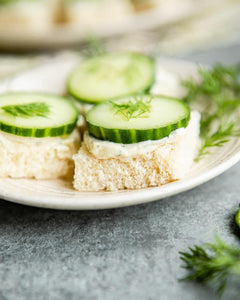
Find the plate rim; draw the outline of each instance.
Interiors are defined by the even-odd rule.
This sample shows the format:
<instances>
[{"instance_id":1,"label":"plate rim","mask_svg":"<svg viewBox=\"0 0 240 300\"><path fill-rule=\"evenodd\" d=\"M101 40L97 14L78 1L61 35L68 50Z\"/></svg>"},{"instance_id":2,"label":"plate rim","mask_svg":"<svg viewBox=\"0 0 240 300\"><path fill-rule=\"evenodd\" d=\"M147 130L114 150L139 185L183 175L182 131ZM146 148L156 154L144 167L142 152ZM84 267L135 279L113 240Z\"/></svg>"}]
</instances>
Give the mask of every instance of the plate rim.
<instances>
[{"instance_id":1,"label":"plate rim","mask_svg":"<svg viewBox=\"0 0 240 300\"><path fill-rule=\"evenodd\" d=\"M113 192L104 192L118 197L118 201L108 202L101 202L98 204L91 204L91 202L97 201L98 196L88 199L88 205L77 201L81 199L73 198L70 202L62 203L56 202L56 197L45 197L44 200L38 200L38 195L34 196L34 201L32 201L33 197L23 199L23 196L16 198L16 194L12 195L9 193L2 193L0 189L0 195L1 199L20 204L42 208L61 210L96 210L111 209L125 207L152 202L176 195L192 189L203 184L225 172L240 161L240 149L236 153L220 164L190 179L183 179L163 185L159 187L152 187L136 190L125 190ZM130 203L123 199L130 193L134 195L132 198ZM156 191L148 198L145 197L149 190L150 189ZM166 190L159 196L157 190L164 187ZM90 192L96 194L99 192ZM86 195L90 193L86 191ZM10 180L16 180L15 178ZM84 192L80 193L84 195Z\"/></svg>"}]
</instances>

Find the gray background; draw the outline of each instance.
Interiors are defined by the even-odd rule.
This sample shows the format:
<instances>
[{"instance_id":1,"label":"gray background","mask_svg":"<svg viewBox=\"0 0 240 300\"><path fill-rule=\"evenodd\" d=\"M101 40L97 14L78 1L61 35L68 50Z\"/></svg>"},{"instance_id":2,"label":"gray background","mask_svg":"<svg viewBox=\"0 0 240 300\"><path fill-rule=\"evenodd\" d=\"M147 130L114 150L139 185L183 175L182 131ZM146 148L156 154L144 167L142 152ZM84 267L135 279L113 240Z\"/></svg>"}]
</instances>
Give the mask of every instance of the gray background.
<instances>
[{"instance_id":1,"label":"gray background","mask_svg":"<svg viewBox=\"0 0 240 300\"><path fill-rule=\"evenodd\" d=\"M126 208L101 211L58 211L27 207L0 200L0 300L9 299L136 299L182 299L186 300L217 299L212 289L208 286L190 282L178 282L185 272L181 267L178 251L185 250L191 245L211 241L215 230L229 243L240 244L239 233L234 223L234 215L240 201L240 163L228 171L207 183L187 192L152 203ZM222 49L214 49L210 51L196 53L183 57L193 61L212 64L217 61L225 63L233 63L240 60L240 46L233 46ZM239 284L230 281L223 299L239 299Z\"/></svg>"}]
</instances>

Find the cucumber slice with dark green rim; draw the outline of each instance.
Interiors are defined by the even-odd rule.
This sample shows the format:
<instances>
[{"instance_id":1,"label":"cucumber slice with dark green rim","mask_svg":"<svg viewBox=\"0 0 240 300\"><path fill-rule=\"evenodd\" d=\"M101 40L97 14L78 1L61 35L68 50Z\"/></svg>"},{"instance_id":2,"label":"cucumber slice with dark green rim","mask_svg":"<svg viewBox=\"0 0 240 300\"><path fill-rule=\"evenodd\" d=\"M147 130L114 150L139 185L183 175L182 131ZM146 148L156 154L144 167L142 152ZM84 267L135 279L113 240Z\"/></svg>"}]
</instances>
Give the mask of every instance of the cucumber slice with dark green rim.
<instances>
[{"instance_id":1,"label":"cucumber slice with dark green rim","mask_svg":"<svg viewBox=\"0 0 240 300\"><path fill-rule=\"evenodd\" d=\"M87 112L86 119L89 133L98 139L110 141L118 143L129 144L149 140L158 140L163 138L169 136L171 132L177 129L188 125L190 117L190 109L185 103L180 100L153 95L141 95L143 96L128 97L116 100L105 102L97 105Z\"/></svg>"},{"instance_id":2,"label":"cucumber slice with dark green rim","mask_svg":"<svg viewBox=\"0 0 240 300\"><path fill-rule=\"evenodd\" d=\"M90 103L98 103L104 101L148 91L151 87L154 81L155 75L154 59L142 54L132 53L110 53L90 58L85 60L78 66L77 66L68 79L67 86L69 94L78 100Z\"/></svg>"},{"instance_id":3,"label":"cucumber slice with dark green rim","mask_svg":"<svg viewBox=\"0 0 240 300\"><path fill-rule=\"evenodd\" d=\"M0 130L14 135L28 137L35 137L39 138L44 137L54 137L69 134L72 132L76 125L79 113L77 109L70 100L62 97L48 94L36 93L9 93L0 95Z\"/></svg>"},{"instance_id":4,"label":"cucumber slice with dark green rim","mask_svg":"<svg viewBox=\"0 0 240 300\"><path fill-rule=\"evenodd\" d=\"M239 208L236 215L235 219L236 223L240 229L240 205L239 203Z\"/></svg>"}]
</instances>

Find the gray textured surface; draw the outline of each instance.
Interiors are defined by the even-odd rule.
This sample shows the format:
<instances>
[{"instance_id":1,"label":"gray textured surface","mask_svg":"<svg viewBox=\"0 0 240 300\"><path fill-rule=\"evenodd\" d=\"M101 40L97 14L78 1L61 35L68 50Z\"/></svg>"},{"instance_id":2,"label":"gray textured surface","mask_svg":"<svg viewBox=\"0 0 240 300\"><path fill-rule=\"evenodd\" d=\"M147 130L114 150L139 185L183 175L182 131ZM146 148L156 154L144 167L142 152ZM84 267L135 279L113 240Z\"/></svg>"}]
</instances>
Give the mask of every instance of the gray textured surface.
<instances>
[{"instance_id":1,"label":"gray textured surface","mask_svg":"<svg viewBox=\"0 0 240 300\"><path fill-rule=\"evenodd\" d=\"M178 251L185 250L187 246L212 240L214 229L229 243L240 243L236 233L233 218L240 201L240 163L225 173L209 182L190 191L153 203L126 208L102 211L95 211L75 212L47 210L22 206L0 200L0 300L49 299L156 299L164 300L179 299L189 300L216 299L215 295L209 287L198 284L178 282L178 279L184 274L184 270L180 268L181 263L179 259ZM190 60L206 63L211 63L217 60L228 63L232 63L240 59L240 46L189 55ZM239 298L239 285L231 282L223 299L234 300Z\"/></svg>"}]
</instances>

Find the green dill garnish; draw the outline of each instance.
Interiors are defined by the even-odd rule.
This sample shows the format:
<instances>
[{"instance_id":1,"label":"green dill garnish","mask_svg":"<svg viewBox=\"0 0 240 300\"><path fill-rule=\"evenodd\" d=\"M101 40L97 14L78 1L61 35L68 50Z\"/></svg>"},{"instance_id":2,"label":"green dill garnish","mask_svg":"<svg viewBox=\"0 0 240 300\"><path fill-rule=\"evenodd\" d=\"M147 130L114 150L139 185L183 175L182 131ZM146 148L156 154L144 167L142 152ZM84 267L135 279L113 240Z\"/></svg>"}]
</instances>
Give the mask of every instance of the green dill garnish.
<instances>
[{"instance_id":1,"label":"green dill garnish","mask_svg":"<svg viewBox=\"0 0 240 300\"><path fill-rule=\"evenodd\" d=\"M15 117L20 117L25 118L38 116L43 117L47 117L47 116L49 113L50 112L49 107L46 103L42 102L35 102L26 104L18 105L9 105L1 107L1 109Z\"/></svg>"},{"instance_id":2,"label":"green dill garnish","mask_svg":"<svg viewBox=\"0 0 240 300\"><path fill-rule=\"evenodd\" d=\"M182 83L187 89L187 95L183 98L187 103L191 103L193 101L200 100L203 98L207 97L207 98L211 97L213 101L219 98L219 96L228 96L229 99L234 98L240 95L239 74L240 76L240 63L235 66L225 66L221 64L217 64L211 69L205 69L199 68L198 72L200 76L200 81L197 82L192 80L187 80Z\"/></svg>"},{"instance_id":3,"label":"green dill garnish","mask_svg":"<svg viewBox=\"0 0 240 300\"><path fill-rule=\"evenodd\" d=\"M199 80L188 80L181 82L187 91L187 95L182 99L191 106L200 106L201 118L201 128L200 132L202 143L198 156L196 159L197 161L204 155L209 153L210 148L223 146L227 141L228 143L230 137L239 136L240 134L240 126L237 114L239 113L240 105L240 86L239 82L240 70L240 64L233 66L225 66L218 64L211 69L199 69Z\"/></svg>"},{"instance_id":4,"label":"green dill garnish","mask_svg":"<svg viewBox=\"0 0 240 300\"><path fill-rule=\"evenodd\" d=\"M103 54L107 52L105 45L105 43L95 35L91 34L88 34L83 40L83 42L84 46L82 47L81 54L82 55L86 57L92 57Z\"/></svg>"},{"instance_id":5,"label":"green dill garnish","mask_svg":"<svg viewBox=\"0 0 240 300\"><path fill-rule=\"evenodd\" d=\"M180 259L185 263L183 267L191 273L181 280L196 280L200 282L212 282L220 296L223 293L228 279L231 275L236 276L240 279L240 248L228 245L224 242L216 235L213 243L206 244L202 246L189 247L187 252L180 252Z\"/></svg>"},{"instance_id":6,"label":"green dill garnish","mask_svg":"<svg viewBox=\"0 0 240 300\"><path fill-rule=\"evenodd\" d=\"M240 130L238 127L237 130L235 124L236 123L232 122L227 123L226 121L221 121L220 119L218 126L218 127L213 133L209 133L207 132L202 140L202 144L197 157L195 160L198 161L202 158L201 157L205 155L210 153L209 148L216 147L220 147L222 146L229 141L229 138L232 137L240 136ZM203 129L206 130L206 128Z\"/></svg>"},{"instance_id":7,"label":"green dill garnish","mask_svg":"<svg viewBox=\"0 0 240 300\"><path fill-rule=\"evenodd\" d=\"M133 118L144 118L148 117L151 109L151 105L152 97L150 94L148 97L140 95L134 97L130 100L126 102L122 102L120 103L116 101L110 101L110 103L115 111L116 114L120 114L126 121L128 121Z\"/></svg>"}]
</instances>

